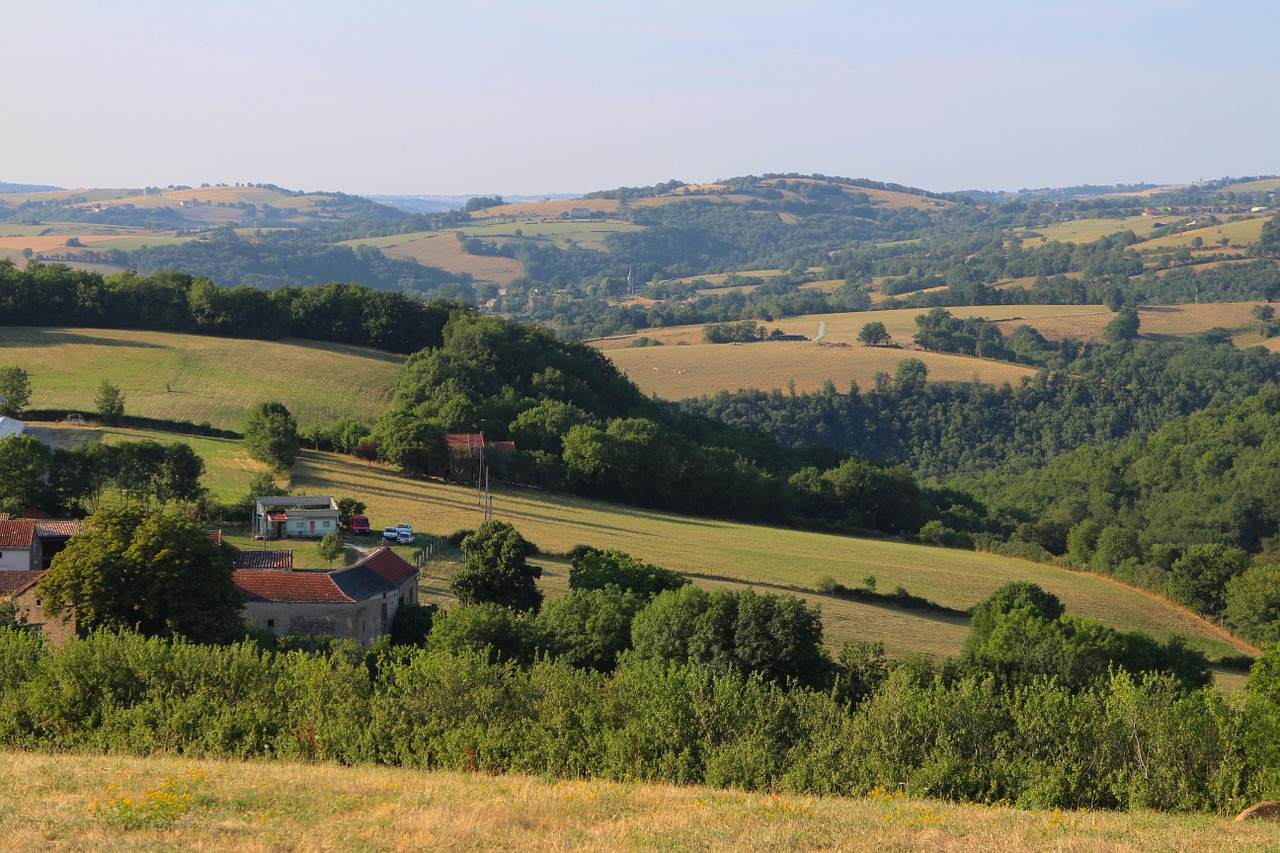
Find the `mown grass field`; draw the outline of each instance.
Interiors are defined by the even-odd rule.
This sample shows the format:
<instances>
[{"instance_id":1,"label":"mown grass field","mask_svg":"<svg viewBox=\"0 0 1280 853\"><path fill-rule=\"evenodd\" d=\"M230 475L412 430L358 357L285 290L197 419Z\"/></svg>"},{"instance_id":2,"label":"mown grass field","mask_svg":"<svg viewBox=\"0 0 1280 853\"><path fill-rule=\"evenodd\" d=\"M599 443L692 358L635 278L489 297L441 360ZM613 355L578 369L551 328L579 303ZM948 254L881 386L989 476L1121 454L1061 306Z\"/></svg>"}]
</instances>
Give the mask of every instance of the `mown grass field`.
<instances>
[{"instance_id":1,"label":"mown grass field","mask_svg":"<svg viewBox=\"0 0 1280 853\"><path fill-rule=\"evenodd\" d=\"M877 372L892 375L903 358L918 358L927 365L932 382L971 382L976 376L983 384L1017 383L1022 376L1034 374L1034 369L1011 363L947 354L861 346L823 346L810 342L781 341L746 344L740 346L700 344L607 350L610 358L645 394L656 394L663 399L677 400L745 388L766 390L787 389L792 381L797 392L819 390L828 379L843 393L854 380L862 388L873 386Z\"/></svg>"},{"instance_id":2,"label":"mown grass field","mask_svg":"<svg viewBox=\"0 0 1280 853\"><path fill-rule=\"evenodd\" d=\"M510 258L484 255L472 255L464 252L457 237L458 233L502 244L516 240L529 240L560 246L572 243L584 248L603 250L605 237L611 233L642 230L642 226L616 221L579 220L573 221L522 219L516 222L482 221L476 224L439 231L414 233L346 241L340 244L354 248L362 244L376 247L389 257L399 259L413 259L424 265L437 267L456 273L470 273L475 280L506 284L524 273L522 263Z\"/></svg>"},{"instance_id":3,"label":"mown grass field","mask_svg":"<svg viewBox=\"0 0 1280 853\"><path fill-rule=\"evenodd\" d=\"M353 416L372 422L389 406L402 358L369 349L302 341L272 342L138 331L0 327L0 364L17 364L29 372L33 389L29 409L66 408L93 411L98 384L105 379L119 385L126 398L126 413L130 415L209 423L219 428L241 429L247 409L263 401L282 401L303 426Z\"/></svg>"},{"instance_id":4,"label":"mown grass field","mask_svg":"<svg viewBox=\"0 0 1280 853\"><path fill-rule=\"evenodd\" d=\"M346 245L356 246L363 244L376 246L388 257L395 259L413 259L426 266L438 267L453 273L470 273L476 281L506 284L524 274L523 265L514 259L494 256L471 255L464 252L459 242L451 232L425 232L381 238L364 239L349 241Z\"/></svg>"},{"instance_id":5,"label":"mown grass field","mask_svg":"<svg viewBox=\"0 0 1280 853\"><path fill-rule=\"evenodd\" d=\"M1280 848L1280 825L1263 822L1235 822L1223 817L1142 812L1024 811L1001 806L960 805L906 797L879 790L859 798L756 794L708 788L578 779L554 781L519 775L489 775L364 766L195 760L177 756L59 755L8 752L0 761L0 842L8 850L158 851L485 850L677 850L990 851L996 853L1054 850L1075 853L1185 851L1269 851Z\"/></svg>"},{"instance_id":6,"label":"mown grass field","mask_svg":"<svg viewBox=\"0 0 1280 853\"><path fill-rule=\"evenodd\" d=\"M698 583L759 584L764 590L813 589L823 575L854 588L871 574L882 592L899 586L944 605L966 609L1008 580L1028 579L1059 595L1072 614L1094 618L1122 630L1141 630L1163 639L1177 633L1214 657L1245 649L1205 621L1169 603L1101 577L1005 557L884 540L861 539L661 513L516 487L497 487L494 496L495 517L512 524L549 555L534 560L547 568L541 585L550 597L567 590L567 564L553 557L580 543L621 549L647 561L699 577ZM294 494L325 494L363 499L374 529L406 521L419 533L441 535L480 524L484 516L473 487L403 478L387 467L336 454L304 451L292 470ZM915 652L954 656L968 633L965 621L806 593L801 597L822 606L829 642L836 646L846 640L880 640L895 656ZM201 438L190 441L209 467L206 485L223 501L246 495L250 479L266 468L246 457L238 441ZM64 444L101 435L108 440L151 438L162 441L182 440L170 434L135 430L70 429L64 425L49 425ZM426 597L448 603L445 581L456 564L447 560L428 565Z\"/></svg>"}]
</instances>

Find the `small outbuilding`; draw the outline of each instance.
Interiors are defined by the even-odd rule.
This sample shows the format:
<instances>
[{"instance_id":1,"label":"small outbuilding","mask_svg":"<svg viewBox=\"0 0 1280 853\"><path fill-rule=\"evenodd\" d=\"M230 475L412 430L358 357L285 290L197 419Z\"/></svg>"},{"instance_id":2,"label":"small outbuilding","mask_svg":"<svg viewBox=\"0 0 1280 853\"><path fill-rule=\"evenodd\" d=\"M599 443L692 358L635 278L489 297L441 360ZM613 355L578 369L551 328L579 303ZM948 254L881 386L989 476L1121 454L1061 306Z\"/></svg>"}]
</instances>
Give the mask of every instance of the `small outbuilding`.
<instances>
[{"instance_id":1,"label":"small outbuilding","mask_svg":"<svg viewBox=\"0 0 1280 853\"><path fill-rule=\"evenodd\" d=\"M269 539L292 537L317 538L339 530L339 509L333 496L287 496L283 497L256 497L253 521L253 530L256 535Z\"/></svg>"}]
</instances>

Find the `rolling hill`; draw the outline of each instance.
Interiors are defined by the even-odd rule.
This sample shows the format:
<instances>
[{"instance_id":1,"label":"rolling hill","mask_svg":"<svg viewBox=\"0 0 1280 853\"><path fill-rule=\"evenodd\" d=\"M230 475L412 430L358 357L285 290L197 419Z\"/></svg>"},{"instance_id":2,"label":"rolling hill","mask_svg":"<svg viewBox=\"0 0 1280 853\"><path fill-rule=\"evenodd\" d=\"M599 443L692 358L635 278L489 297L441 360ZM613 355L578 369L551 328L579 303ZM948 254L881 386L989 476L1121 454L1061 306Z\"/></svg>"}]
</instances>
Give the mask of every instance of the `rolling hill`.
<instances>
[{"instance_id":1,"label":"rolling hill","mask_svg":"<svg viewBox=\"0 0 1280 853\"><path fill-rule=\"evenodd\" d=\"M386 353L353 347L304 341L275 342L139 331L0 327L0 362L21 363L30 375L34 393L29 408L94 411L95 392L103 379L122 388L129 415L212 424L216 428L240 430L246 410L260 401L284 400L302 427L354 416L372 423L389 406L402 359Z\"/></svg>"},{"instance_id":2,"label":"rolling hill","mask_svg":"<svg viewBox=\"0 0 1280 853\"><path fill-rule=\"evenodd\" d=\"M1099 576L996 555L880 540L854 538L668 514L524 488L498 486L494 491L495 518L511 523L544 551L560 555L577 543L621 549L644 560L685 573L706 584L757 585L765 591L791 591L822 607L829 642L837 646L845 640L880 640L896 656L918 651L939 655L957 654L967 632L966 620L868 604L810 592L824 575L853 588L873 574L880 589L906 588L909 592L955 608L969 608L1007 580L1028 579L1059 595L1070 611L1124 630L1142 630L1161 639L1179 633L1214 657L1249 649L1185 609ZM374 527L408 521L418 531L441 535L478 525L484 517L473 486L404 478L391 469L338 454L304 451L292 470L295 493L351 496L365 501ZM253 476L267 468L247 457L238 441L204 438L191 441L209 467L206 483L217 497L228 501L244 495ZM100 436L110 441L150 438L168 442L182 437L141 430L100 430L53 424L47 426L60 444L68 445ZM457 564L447 561L429 566L424 597L446 603L450 599L444 582ZM562 560L550 559L541 585L553 596L567 591L567 566Z\"/></svg>"},{"instance_id":3,"label":"rolling hill","mask_svg":"<svg viewBox=\"0 0 1280 853\"><path fill-rule=\"evenodd\" d=\"M966 356L929 352L913 348L912 336L917 330L914 318L926 309L896 309L793 317L766 324L787 333L815 337L820 323L826 323L825 347L809 342L762 342L737 346L703 343L703 325L670 327L646 330L642 336L662 342L665 346L632 346L641 334L592 341L645 392L671 401L745 388L765 390L786 389L792 381L797 391L814 391L829 379L839 391L846 391L852 379L865 389L874 383L877 372L893 373L902 358L918 358L927 365L931 382L1015 383L1036 371L1028 366ZM984 317L995 321L1007 337L1019 325L1030 325L1052 341L1073 335L1088 343L1102 340L1102 331L1114 315L1103 306L1073 305L958 306L948 309L956 317ZM1141 307L1139 311L1141 336L1155 340L1179 340L1219 326L1234 331L1241 346L1262 342L1252 312L1258 302ZM891 337L904 348L866 347L857 343L857 335L867 322L883 322Z\"/></svg>"}]
</instances>

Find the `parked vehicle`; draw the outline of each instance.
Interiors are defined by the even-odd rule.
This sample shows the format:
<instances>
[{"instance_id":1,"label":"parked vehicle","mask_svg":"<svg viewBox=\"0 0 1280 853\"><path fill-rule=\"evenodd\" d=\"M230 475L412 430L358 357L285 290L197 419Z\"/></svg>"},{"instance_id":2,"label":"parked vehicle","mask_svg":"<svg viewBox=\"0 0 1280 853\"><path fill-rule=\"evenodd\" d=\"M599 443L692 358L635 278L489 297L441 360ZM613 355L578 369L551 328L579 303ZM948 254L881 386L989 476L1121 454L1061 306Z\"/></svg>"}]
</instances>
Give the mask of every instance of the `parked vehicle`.
<instances>
[{"instance_id":1,"label":"parked vehicle","mask_svg":"<svg viewBox=\"0 0 1280 853\"><path fill-rule=\"evenodd\" d=\"M399 530L395 527L384 527L383 537L384 541L398 541Z\"/></svg>"},{"instance_id":2,"label":"parked vehicle","mask_svg":"<svg viewBox=\"0 0 1280 853\"><path fill-rule=\"evenodd\" d=\"M410 545L414 543L414 533L402 529L398 531L397 544Z\"/></svg>"},{"instance_id":3,"label":"parked vehicle","mask_svg":"<svg viewBox=\"0 0 1280 853\"><path fill-rule=\"evenodd\" d=\"M395 526L398 531L406 533L411 536L413 535L413 528L411 524L402 523Z\"/></svg>"},{"instance_id":4,"label":"parked vehicle","mask_svg":"<svg viewBox=\"0 0 1280 853\"><path fill-rule=\"evenodd\" d=\"M353 515L351 518L349 528L351 534L356 535L367 535L371 532L369 518L363 515Z\"/></svg>"}]
</instances>

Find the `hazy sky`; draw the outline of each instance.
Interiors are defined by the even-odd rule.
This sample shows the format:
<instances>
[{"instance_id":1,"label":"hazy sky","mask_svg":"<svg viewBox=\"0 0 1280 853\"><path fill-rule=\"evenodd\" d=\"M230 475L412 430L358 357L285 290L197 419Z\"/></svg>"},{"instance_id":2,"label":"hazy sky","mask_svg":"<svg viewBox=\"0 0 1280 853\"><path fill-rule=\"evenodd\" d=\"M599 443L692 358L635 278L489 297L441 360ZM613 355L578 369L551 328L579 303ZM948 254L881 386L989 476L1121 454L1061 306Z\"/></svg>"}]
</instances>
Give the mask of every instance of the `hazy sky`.
<instances>
[{"instance_id":1,"label":"hazy sky","mask_svg":"<svg viewBox=\"0 0 1280 853\"><path fill-rule=\"evenodd\" d=\"M267 182L296 189L388 194L550 193L774 172L812 172L897 182L938 190L1182 181L1280 172L1280 4L1270 0L1094 0L804 2L579 2L572 0L505 2L364 2L0 0L0 93L7 109L0 137L0 180L72 187Z\"/></svg>"}]
</instances>

